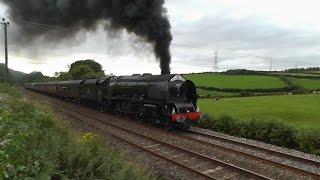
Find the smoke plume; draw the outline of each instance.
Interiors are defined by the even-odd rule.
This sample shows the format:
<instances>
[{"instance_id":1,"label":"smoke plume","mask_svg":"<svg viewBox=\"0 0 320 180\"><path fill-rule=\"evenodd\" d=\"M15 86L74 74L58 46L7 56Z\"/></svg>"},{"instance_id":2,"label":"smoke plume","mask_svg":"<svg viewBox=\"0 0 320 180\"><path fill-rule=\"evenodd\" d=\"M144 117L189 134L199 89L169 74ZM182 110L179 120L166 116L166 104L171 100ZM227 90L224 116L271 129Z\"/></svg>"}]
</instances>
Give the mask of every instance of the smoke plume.
<instances>
[{"instance_id":1,"label":"smoke plume","mask_svg":"<svg viewBox=\"0 0 320 180\"><path fill-rule=\"evenodd\" d=\"M109 22L105 29L110 28L113 30L118 30L125 29L129 32L133 33L140 37L146 41L153 44L156 57L160 60L161 74L169 74L171 57L169 48L172 40L171 28L164 5L164 0L2 0L9 9L8 11L13 21L17 22L24 38L31 40L44 35L48 41L58 41L75 37L76 34L84 30L89 31L95 31L103 19ZM35 31L34 29L25 24L22 24L21 21L26 21L41 24L45 24L64 28L44 27Z\"/></svg>"}]
</instances>

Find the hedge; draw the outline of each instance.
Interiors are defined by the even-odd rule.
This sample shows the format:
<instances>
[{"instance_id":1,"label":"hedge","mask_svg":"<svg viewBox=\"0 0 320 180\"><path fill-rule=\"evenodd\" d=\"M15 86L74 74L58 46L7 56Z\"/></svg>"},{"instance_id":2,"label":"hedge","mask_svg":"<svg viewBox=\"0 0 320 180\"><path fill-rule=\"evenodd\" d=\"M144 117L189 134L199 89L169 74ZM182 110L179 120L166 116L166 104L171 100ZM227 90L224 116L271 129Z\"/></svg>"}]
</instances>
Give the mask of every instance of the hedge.
<instances>
[{"instance_id":1,"label":"hedge","mask_svg":"<svg viewBox=\"0 0 320 180\"><path fill-rule=\"evenodd\" d=\"M281 76L290 77L295 78L310 79L320 79L320 75L318 76L309 76L295 75L285 74L281 74Z\"/></svg>"},{"instance_id":2,"label":"hedge","mask_svg":"<svg viewBox=\"0 0 320 180\"><path fill-rule=\"evenodd\" d=\"M294 149L307 153L315 154L320 156L320 131L310 131L297 129L289 125L279 121L266 121L255 119L248 121L243 121L233 118L229 116L224 116L217 118L206 116L199 123L200 127L231 135L234 136L260 141L271 144L287 148Z\"/></svg>"},{"instance_id":3,"label":"hedge","mask_svg":"<svg viewBox=\"0 0 320 180\"><path fill-rule=\"evenodd\" d=\"M225 88L219 88L211 87L201 86L197 86L197 88L205 90L213 91L226 92L235 93L250 92L254 93L255 92L265 93L272 92L289 92L293 91L298 90L297 87L288 87L280 88L262 89L243 89Z\"/></svg>"}]
</instances>

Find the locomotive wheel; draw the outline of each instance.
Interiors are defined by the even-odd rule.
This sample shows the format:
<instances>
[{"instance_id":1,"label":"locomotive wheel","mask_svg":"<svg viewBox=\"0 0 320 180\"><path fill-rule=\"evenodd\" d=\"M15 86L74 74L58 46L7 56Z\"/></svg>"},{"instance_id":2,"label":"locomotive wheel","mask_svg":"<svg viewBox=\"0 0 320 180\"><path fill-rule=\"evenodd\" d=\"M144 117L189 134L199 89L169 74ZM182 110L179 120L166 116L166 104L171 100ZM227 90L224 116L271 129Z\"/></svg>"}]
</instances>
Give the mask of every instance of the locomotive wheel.
<instances>
[{"instance_id":1,"label":"locomotive wheel","mask_svg":"<svg viewBox=\"0 0 320 180\"><path fill-rule=\"evenodd\" d=\"M164 129L168 132L170 132L173 128L173 126L171 122L167 121L166 121L164 125Z\"/></svg>"},{"instance_id":2,"label":"locomotive wheel","mask_svg":"<svg viewBox=\"0 0 320 180\"><path fill-rule=\"evenodd\" d=\"M183 126L182 130L185 131L189 131L191 127L191 124L187 124Z\"/></svg>"},{"instance_id":3,"label":"locomotive wheel","mask_svg":"<svg viewBox=\"0 0 320 180\"><path fill-rule=\"evenodd\" d=\"M131 104L127 103L124 103L123 105L124 117L125 119L130 120L130 115L129 114L131 110Z\"/></svg>"},{"instance_id":4,"label":"locomotive wheel","mask_svg":"<svg viewBox=\"0 0 320 180\"><path fill-rule=\"evenodd\" d=\"M134 116L131 116L133 115L129 113L132 111L132 104L128 103L123 103L121 107L121 112L122 110L121 116L127 120L135 119L134 118Z\"/></svg>"},{"instance_id":5,"label":"locomotive wheel","mask_svg":"<svg viewBox=\"0 0 320 180\"><path fill-rule=\"evenodd\" d=\"M100 112L104 113L104 106L101 104L99 104L98 107Z\"/></svg>"},{"instance_id":6,"label":"locomotive wheel","mask_svg":"<svg viewBox=\"0 0 320 180\"><path fill-rule=\"evenodd\" d=\"M116 110L115 113L116 117L121 117L121 116L120 112Z\"/></svg>"},{"instance_id":7,"label":"locomotive wheel","mask_svg":"<svg viewBox=\"0 0 320 180\"><path fill-rule=\"evenodd\" d=\"M120 108L120 103L116 103L114 111L114 113L116 116L117 117L121 117Z\"/></svg>"},{"instance_id":8,"label":"locomotive wheel","mask_svg":"<svg viewBox=\"0 0 320 180\"><path fill-rule=\"evenodd\" d=\"M136 119L138 123L142 124L144 122L143 115L141 112L140 114L136 115Z\"/></svg>"}]
</instances>

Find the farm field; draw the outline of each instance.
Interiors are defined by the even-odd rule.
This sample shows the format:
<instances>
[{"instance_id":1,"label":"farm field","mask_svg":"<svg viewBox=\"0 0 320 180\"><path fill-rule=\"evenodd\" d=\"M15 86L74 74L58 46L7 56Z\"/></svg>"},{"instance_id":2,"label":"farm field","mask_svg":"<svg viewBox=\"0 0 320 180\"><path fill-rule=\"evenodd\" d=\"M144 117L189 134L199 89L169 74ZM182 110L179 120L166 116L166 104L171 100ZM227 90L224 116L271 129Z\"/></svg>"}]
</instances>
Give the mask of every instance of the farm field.
<instances>
[{"instance_id":1,"label":"farm field","mask_svg":"<svg viewBox=\"0 0 320 180\"><path fill-rule=\"evenodd\" d=\"M312 90L316 90L320 89L320 79L311 79L295 78L289 78L294 84L301 87L305 89Z\"/></svg>"},{"instance_id":2,"label":"farm field","mask_svg":"<svg viewBox=\"0 0 320 180\"><path fill-rule=\"evenodd\" d=\"M320 130L320 113L319 109L320 105L320 95L296 95L292 96L286 95L288 96L271 96L257 97L235 98L220 99L219 101L214 101L210 99L203 99L199 100L199 104L201 111L210 115L218 116L225 115L229 115L237 119L245 120L249 120L255 118L265 120L278 120L293 125L298 128L307 129L313 129Z\"/></svg>"},{"instance_id":3,"label":"farm field","mask_svg":"<svg viewBox=\"0 0 320 180\"><path fill-rule=\"evenodd\" d=\"M195 82L196 86L215 87L215 88L226 89L226 88L231 89L264 89L283 88L287 86L286 83L277 77L266 76L258 75L232 75L212 74L189 74L184 77Z\"/></svg>"}]
</instances>

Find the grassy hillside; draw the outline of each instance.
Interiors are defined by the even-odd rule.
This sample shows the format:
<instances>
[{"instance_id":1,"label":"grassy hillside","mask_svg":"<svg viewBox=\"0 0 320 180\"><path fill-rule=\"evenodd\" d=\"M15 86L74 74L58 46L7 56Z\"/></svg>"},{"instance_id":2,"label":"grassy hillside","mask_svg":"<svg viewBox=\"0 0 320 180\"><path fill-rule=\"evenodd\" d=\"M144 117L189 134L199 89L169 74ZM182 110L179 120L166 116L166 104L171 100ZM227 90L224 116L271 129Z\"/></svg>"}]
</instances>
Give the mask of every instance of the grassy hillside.
<instances>
[{"instance_id":1,"label":"grassy hillside","mask_svg":"<svg viewBox=\"0 0 320 180\"><path fill-rule=\"evenodd\" d=\"M199 100L200 109L204 112L214 116L229 115L238 119L247 120L254 118L265 120L279 120L293 125L299 128L316 129L320 130L320 113L319 109L320 105L320 95L296 95L292 96L272 96L258 97L236 98L221 99L218 101L214 101L207 99Z\"/></svg>"},{"instance_id":2,"label":"grassy hillside","mask_svg":"<svg viewBox=\"0 0 320 180\"><path fill-rule=\"evenodd\" d=\"M9 78L11 83L16 84L21 84L29 82L38 82L49 81L50 79L50 78L45 76L40 72L33 72L29 74L24 73L22 72L16 71L9 69ZM6 70L5 65L0 63L0 83L5 81L6 75Z\"/></svg>"},{"instance_id":3,"label":"grassy hillside","mask_svg":"<svg viewBox=\"0 0 320 180\"><path fill-rule=\"evenodd\" d=\"M294 84L305 89L312 90L319 90L320 88L320 79L313 79L297 78L290 78L288 79L294 83L292 84Z\"/></svg>"},{"instance_id":4,"label":"grassy hillside","mask_svg":"<svg viewBox=\"0 0 320 180\"><path fill-rule=\"evenodd\" d=\"M195 74L185 75L186 78L195 82L196 86L201 86L218 88L223 89L257 89L266 89L283 88L287 86L287 84L277 77L266 76L256 75L231 75L213 74L209 73L207 74Z\"/></svg>"},{"instance_id":5,"label":"grassy hillside","mask_svg":"<svg viewBox=\"0 0 320 180\"><path fill-rule=\"evenodd\" d=\"M28 75L24 73L17 71L11 70L9 71L10 77L11 82L16 83L23 83L25 81L25 77ZM0 63L0 82L4 82L6 77L6 73L5 69L6 71L5 65Z\"/></svg>"}]
</instances>

